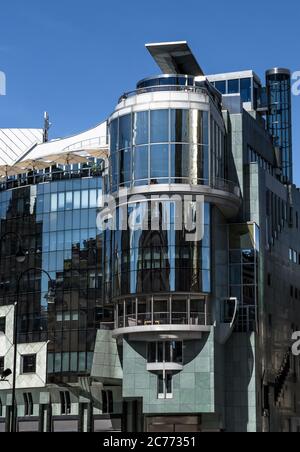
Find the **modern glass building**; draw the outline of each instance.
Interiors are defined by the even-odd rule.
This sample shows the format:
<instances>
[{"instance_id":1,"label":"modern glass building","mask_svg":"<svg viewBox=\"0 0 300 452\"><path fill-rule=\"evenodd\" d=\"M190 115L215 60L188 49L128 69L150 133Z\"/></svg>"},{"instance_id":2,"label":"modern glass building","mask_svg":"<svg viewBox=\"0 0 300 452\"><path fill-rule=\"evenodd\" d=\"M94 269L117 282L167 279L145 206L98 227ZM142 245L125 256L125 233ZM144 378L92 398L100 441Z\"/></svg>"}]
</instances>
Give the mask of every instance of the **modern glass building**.
<instances>
[{"instance_id":1,"label":"modern glass building","mask_svg":"<svg viewBox=\"0 0 300 452\"><path fill-rule=\"evenodd\" d=\"M273 90L270 72L266 89L253 71L205 76L186 42L147 45L149 51L162 70L162 74L139 81L134 91L122 95L110 117L97 127L73 137L36 144L33 149L19 151L15 161L1 166L0 215L1 256L0 265L0 373L5 377L0 383L0 431L10 431L13 413L13 377L7 370L16 371L17 431L222 432L298 431L300 427L299 385L300 367L291 352L291 335L300 328L299 293L299 229L300 195L285 172L278 150L284 142L274 143ZM17 349L17 362L14 368L14 353ZM280 127L279 140L284 139Z\"/></svg>"},{"instance_id":2,"label":"modern glass building","mask_svg":"<svg viewBox=\"0 0 300 452\"><path fill-rule=\"evenodd\" d=\"M281 163L283 171L283 182L293 182L292 148L292 119L291 102L291 74L288 69L278 68L277 68L266 71L266 82L268 93L268 97L269 105L267 119L268 129L274 141L274 145L279 148Z\"/></svg>"}]
</instances>

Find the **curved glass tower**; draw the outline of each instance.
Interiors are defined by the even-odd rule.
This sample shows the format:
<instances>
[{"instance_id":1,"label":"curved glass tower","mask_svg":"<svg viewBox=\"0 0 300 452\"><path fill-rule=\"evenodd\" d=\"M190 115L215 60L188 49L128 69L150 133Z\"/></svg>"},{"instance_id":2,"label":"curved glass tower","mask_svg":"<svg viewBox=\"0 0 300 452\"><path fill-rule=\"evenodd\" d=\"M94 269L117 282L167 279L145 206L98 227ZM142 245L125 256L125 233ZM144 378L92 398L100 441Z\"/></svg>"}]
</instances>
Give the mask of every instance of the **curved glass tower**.
<instances>
[{"instance_id":1,"label":"curved glass tower","mask_svg":"<svg viewBox=\"0 0 300 452\"><path fill-rule=\"evenodd\" d=\"M117 201L116 217L125 216L129 222L138 208L139 212L134 219L142 223L141 227L121 229L120 222L115 230L105 230L104 275L105 300L109 303L112 299L116 314L116 329L154 325L211 325L209 297L211 292L211 219L212 199L214 190L224 189L230 191L231 187L226 178L225 128L220 111L218 94L207 85L196 81L194 76L162 75L157 77L146 79L138 83L136 91L122 96L116 110L109 120L111 158L109 192L115 196ZM182 208L185 194L189 196L190 209L195 209L197 195L203 195L206 191L210 196L203 198L202 212L203 232L201 240L187 241L187 232L184 225L185 213ZM130 195L125 205L119 199L125 187ZM177 225L179 219L183 225L180 229ZM174 195L178 197L176 202L170 198ZM153 221L157 227L153 228Z\"/></svg>"},{"instance_id":2,"label":"curved glass tower","mask_svg":"<svg viewBox=\"0 0 300 452\"><path fill-rule=\"evenodd\" d=\"M280 156L282 168L283 180L284 183L293 183L292 152L292 131L291 108L291 75L290 70L281 68L275 68L267 71L266 74L266 83L268 95L269 108L267 115L267 124L268 130L274 141L274 146L278 147L280 151Z\"/></svg>"}]
</instances>

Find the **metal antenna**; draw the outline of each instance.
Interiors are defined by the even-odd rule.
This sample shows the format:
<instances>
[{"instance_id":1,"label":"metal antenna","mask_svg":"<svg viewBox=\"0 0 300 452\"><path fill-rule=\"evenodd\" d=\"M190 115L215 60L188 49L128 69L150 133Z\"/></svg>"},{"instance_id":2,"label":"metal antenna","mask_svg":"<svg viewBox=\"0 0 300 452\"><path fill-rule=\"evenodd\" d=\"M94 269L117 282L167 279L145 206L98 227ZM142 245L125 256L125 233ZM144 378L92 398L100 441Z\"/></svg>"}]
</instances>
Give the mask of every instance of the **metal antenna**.
<instances>
[{"instance_id":1,"label":"metal antenna","mask_svg":"<svg viewBox=\"0 0 300 452\"><path fill-rule=\"evenodd\" d=\"M45 143L49 141L49 130L51 126L50 120L49 118L49 114L50 113L46 112L44 114L44 121L43 138L43 142Z\"/></svg>"}]
</instances>

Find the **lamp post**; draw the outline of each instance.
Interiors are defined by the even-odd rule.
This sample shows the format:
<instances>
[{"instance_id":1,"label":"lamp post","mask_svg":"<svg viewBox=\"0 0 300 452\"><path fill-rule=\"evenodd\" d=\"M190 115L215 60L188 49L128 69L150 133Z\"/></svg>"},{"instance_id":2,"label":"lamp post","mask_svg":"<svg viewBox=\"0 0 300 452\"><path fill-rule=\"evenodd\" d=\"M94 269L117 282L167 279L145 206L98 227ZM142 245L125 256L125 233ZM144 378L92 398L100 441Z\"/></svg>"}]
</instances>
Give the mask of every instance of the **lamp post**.
<instances>
[{"instance_id":1,"label":"lamp post","mask_svg":"<svg viewBox=\"0 0 300 452\"><path fill-rule=\"evenodd\" d=\"M2 243L6 237L10 236L10 235L16 238L18 245L18 250L15 256L16 260L17 263L22 264L24 263L26 259L26 255L22 248L22 239L20 235L17 232L9 231L5 233L0 237L0 241L1 245ZM1 251L0 249L0 253L1 255Z\"/></svg>"},{"instance_id":2,"label":"lamp post","mask_svg":"<svg viewBox=\"0 0 300 452\"><path fill-rule=\"evenodd\" d=\"M55 295L54 286L54 282L51 277L49 273L45 270L37 267L33 267L27 269L20 274L18 278L17 284L16 299L14 313L14 331L13 338L14 347L13 368L12 375L13 373L12 394L12 408L11 415L10 432L16 432L16 384L17 368L18 332L18 317L19 309L20 289L20 285L22 280L25 275L33 271L37 271L45 274L48 278L50 283L50 287L48 291L48 304L53 304Z\"/></svg>"}]
</instances>

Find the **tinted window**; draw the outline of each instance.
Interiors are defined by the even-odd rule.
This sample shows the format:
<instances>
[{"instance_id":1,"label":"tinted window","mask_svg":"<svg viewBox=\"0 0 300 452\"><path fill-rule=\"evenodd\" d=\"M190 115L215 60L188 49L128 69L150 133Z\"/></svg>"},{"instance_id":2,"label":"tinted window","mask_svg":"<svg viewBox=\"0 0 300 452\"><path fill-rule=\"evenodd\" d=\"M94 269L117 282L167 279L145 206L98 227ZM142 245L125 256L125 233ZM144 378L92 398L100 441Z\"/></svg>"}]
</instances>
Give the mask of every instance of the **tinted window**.
<instances>
[{"instance_id":1,"label":"tinted window","mask_svg":"<svg viewBox=\"0 0 300 452\"><path fill-rule=\"evenodd\" d=\"M135 148L134 149L134 154L133 169L134 179L137 180L141 180L148 179L148 146L139 146Z\"/></svg>"},{"instance_id":2,"label":"tinted window","mask_svg":"<svg viewBox=\"0 0 300 452\"><path fill-rule=\"evenodd\" d=\"M246 79L241 79L240 84L241 84L240 86L241 96L242 102L251 102L251 97L252 99L251 92L251 83L252 79L250 78L244 78Z\"/></svg>"},{"instance_id":3,"label":"tinted window","mask_svg":"<svg viewBox=\"0 0 300 452\"><path fill-rule=\"evenodd\" d=\"M149 140L149 114L148 110L143 112L139 112L134 114L133 134L134 144L139 145L143 144L147 144Z\"/></svg>"},{"instance_id":4,"label":"tinted window","mask_svg":"<svg viewBox=\"0 0 300 452\"><path fill-rule=\"evenodd\" d=\"M169 110L158 110L154 111L151 111L151 143L160 143L169 141Z\"/></svg>"},{"instance_id":5,"label":"tinted window","mask_svg":"<svg viewBox=\"0 0 300 452\"><path fill-rule=\"evenodd\" d=\"M169 145L155 145L151 147L151 179L161 178L168 177L169 167Z\"/></svg>"},{"instance_id":6,"label":"tinted window","mask_svg":"<svg viewBox=\"0 0 300 452\"><path fill-rule=\"evenodd\" d=\"M119 118L119 149L129 148L131 145L131 128L132 130L131 123L131 115L126 115Z\"/></svg>"},{"instance_id":7,"label":"tinted window","mask_svg":"<svg viewBox=\"0 0 300 452\"><path fill-rule=\"evenodd\" d=\"M30 373L35 373L36 371L36 355L26 355L22 356L22 372L23 374Z\"/></svg>"},{"instance_id":8,"label":"tinted window","mask_svg":"<svg viewBox=\"0 0 300 452\"><path fill-rule=\"evenodd\" d=\"M229 80L228 83L228 94L232 94L239 93L240 91L239 80L237 79L235 80Z\"/></svg>"},{"instance_id":9,"label":"tinted window","mask_svg":"<svg viewBox=\"0 0 300 452\"><path fill-rule=\"evenodd\" d=\"M189 110L171 110L171 141L179 143L184 142L188 143L189 141Z\"/></svg>"},{"instance_id":10,"label":"tinted window","mask_svg":"<svg viewBox=\"0 0 300 452\"><path fill-rule=\"evenodd\" d=\"M222 94L226 94L226 81L216 81L215 84L216 89Z\"/></svg>"}]
</instances>

